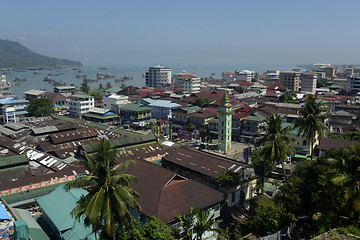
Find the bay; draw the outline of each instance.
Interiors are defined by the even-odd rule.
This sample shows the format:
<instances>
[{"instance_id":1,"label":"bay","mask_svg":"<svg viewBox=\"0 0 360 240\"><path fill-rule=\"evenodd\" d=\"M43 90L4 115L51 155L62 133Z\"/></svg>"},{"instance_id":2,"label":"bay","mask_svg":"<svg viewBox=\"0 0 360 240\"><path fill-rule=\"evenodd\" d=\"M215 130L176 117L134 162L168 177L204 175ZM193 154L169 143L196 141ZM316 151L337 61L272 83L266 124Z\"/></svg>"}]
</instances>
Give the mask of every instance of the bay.
<instances>
[{"instance_id":1,"label":"bay","mask_svg":"<svg viewBox=\"0 0 360 240\"><path fill-rule=\"evenodd\" d=\"M26 82L20 82L19 86L12 86L12 91L19 99L24 97L24 92L33 89L53 92L54 86L47 82L43 81L48 74L52 74L51 78L64 82L68 85L74 84L75 86L79 87L84 80L81 78L76 78L76 75L81 74L85 74L91 79L95 79L98 72L109 73L116 77L89 83L91 90L98 88L101 83L104 87L109 82L112 86L116 86L120 87L123 84L115 82L115 78L121 78L127 75L133 77L133 80L129 80L122 83L128 86L132 86L141 87L145 85L145 78L141 76L145 73L149 66L89 66L81 67L84 73L78 73L78 71L71 68L60 70L40 70L35 75L33 70L28 70L24 72L19 72L11 71L10 74L5 74L8 82L14 83L15 77L26 78ZM172 74L174 74L185 70L201 78L206 77L221 78L221 73L229 71L232 72L236 70L250 70L261 74L266 70L272 69L283 70L290 70L297 67L296 65L286 64L278 65L280 64L240 64L238 65L234 64L233 66L209 65L204 66L198 65L163 65L172 68Z\"/></svg>"}]
</instances>

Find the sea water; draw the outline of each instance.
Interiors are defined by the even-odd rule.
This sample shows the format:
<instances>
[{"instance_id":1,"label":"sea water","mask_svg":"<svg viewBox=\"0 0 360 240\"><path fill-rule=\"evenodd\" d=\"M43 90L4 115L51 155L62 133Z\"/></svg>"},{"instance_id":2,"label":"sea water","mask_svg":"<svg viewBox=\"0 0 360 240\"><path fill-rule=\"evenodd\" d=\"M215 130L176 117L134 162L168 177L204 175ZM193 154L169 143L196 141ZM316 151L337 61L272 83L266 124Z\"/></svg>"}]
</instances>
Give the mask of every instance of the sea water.
<instances>
[{"instance_id":1,"label":"sea water","mask_svg":"<svg viewBox=\"0 0 360 240\"><path fill-rule=\"evenodd\" d=\"M85 74L91 79L95 79L98 72L105 73L110 73L116 77L89 83L91 90L97 89L101 83L104 88L108 82L113 86L118 86L119 88L122 84L139 87L145 85L145 79L143 76L149 67L150 66L113 66L91 66L79 67L84 72L80 73L72 68L57 70L39 70L37 75L34 70L29 70L22 72L11 71L10 74L5 74L8 82L13 83L16 77L26 78L26 82L20 82L19 86L12 86L12 91L19 99L24 97L24 92L33 89L53 92L54 86L51 84L43 80L48 74L52 74L51 79L64 82L68 85L72 84L78 87L82 84L84 78L76 78L76 75L81 74ZM261 74L266 70L274 69L281 70L291 70L297 66L284 64L282 65L269 64L249 65L244 65L222 66L180 65L175 65L171 66L165 65L167 67L172 68L172 75L185 70L201 78L210 77L221 78L221 72L233 72L236 70L250 70ZM134 78L132 80L128 80L124 82L115 82L115 78L121 78L126 75Z\"/></svg>"}]
</instances>

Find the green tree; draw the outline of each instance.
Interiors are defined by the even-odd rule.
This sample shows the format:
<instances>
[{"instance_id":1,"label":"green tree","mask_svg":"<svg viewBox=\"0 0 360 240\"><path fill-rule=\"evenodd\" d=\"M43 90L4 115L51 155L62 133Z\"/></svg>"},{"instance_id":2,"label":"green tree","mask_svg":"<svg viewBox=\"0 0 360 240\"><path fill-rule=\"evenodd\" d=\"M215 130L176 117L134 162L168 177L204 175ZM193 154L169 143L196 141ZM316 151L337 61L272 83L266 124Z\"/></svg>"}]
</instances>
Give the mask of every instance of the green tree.
<instances>
[{"instance_id":1,"label":"green tree","mask_svg":"<svg viewBox=\"0 0 360 240\"><path fill-rule=\"evenodd\" d=\"M184 214L182 215L176 212L175 213L176 217L174 219L178 222L180 223L181 228L179 229L172 229L172 233L175 238L175 239L192 240L193 240L192 235L192 230L194 226L195 219L194 218L194 211L196 211L192 208L191 208L188 215Z\"/></svg>"},{"instance_id":2,"label":"green tree","mask_svg":"<svg viewBox=\"0 0 360 240\"><path fill-rule=\"evenodd\" d=\"M294 129L298 129L298 136L301 135L310 141L310 148L311 160L313 156L314 143L316 138L320 139L324 136L324 132L329 132L328 127L324 123L324 121L327 116L326 112L326 108L322 106L320 102L316 102L316 99L314 95L308 94L304 108L300 109L299 112L300 117L294 120Z\"/></svg>"},{"instance_id":3,"label":"green tree","mask_svg":"<svg viewBox=\"0 0 360 240\"><path fill-rule=\"evenodd\" d=\"M115 164L115 151L111 146L110 142L102 137L99 142L95 143L93 147L94 154L92 155L85 153L87 161L82 161L92 175L80 177L66 184L66 189L75 188L82 188L88 191L87 195L81 197L71 214L78 220L83 217L86 224L91 225L94 231L100 230L110 238L115 239L115 234L116 228L122 228L127 220L132 218L129 212L130 207L136 210L140 210L140 206L135 199L140 196L129 185L137 181L135 176L123 173L129 168L137 162L128 160L117 166Z\"/></svg>"},{"instance_id":4,"label":"green tree","mask_svg":"<svg viewBox=\"0 0 360 240\"><path fill-rule=\"evenodd\" d=\"M172 240L174 239L169 229L165 224L155 217L151 217L150 222L147 223L142 226L141 225L139 221L140 220L133 220L131 224L126 230L126 232L122 232L124 231L118 233L119 237L124 240Z\"/></svg>"},{"instance_id":5,"label":"green tree","mask_svg":"<svg viewBox=\"0 0 360 240\"><path fill-rule=\"evenodd\" d=\"M94 97L95 100L102 100L104 96L100 91L94 90L89 94Z\"/></svg>"},{"instance_id":6,"label":"green tree","mask_svg":"<svg viewBox=\"0 0 360 240\"><path fill-rule=\"evenodd\" d=\"M337 157L337 159L327 159L333 163L337 163L337 165L342 171L334 177L332 178L332 182L337 186L341 187L343 192L345 200L350 202L355 212L359 217L360 213L360 145L357 145L352 148L345 148L341 150L347 151L347 155L341 157ZM344 155L343 153L339 155Z\"/></svg>"},{"instance_id":7,"label":"green tree","mask_svg":"<svg viewBox=\"0 0 360 240\"><path fill-rule=\"evenodd\" d=\"M221 220L215 220L214 214L210 215L208 211L205 211L197 208L195 211L194 215L196 219L194 226L194 228L193 228L196 234L196 238L197 240L201 240L203 235L208 231L217 232L217 228L213 228L221 222Z\"/></svg>"},{"instance_id":8,"label":"green tree","mask_svg":"<svg viewBox=\"0 0 360 240\"><path fill-rule=\"evenodd\" d=\"M259 176L257 183L257 189L258 195L262 195L264 192L264 187L265 181L268 175L275 169L275 165L273 161L272 162L270 158L265 158L261 150L256 150L251 153L251 162L254 166L255 174Z\"/></svg>"},{"instance_id":9,"label":"green tree","mask_svg":"<svg viewBox=\"0 0 360 240\"><path fill-rule=\"evenodd\" d=\"M89 94L90 90L90 87L87 82L83 82L81 85L79 90L84 93L87 94Z\"/></svg>"},{"instance_id":10,"label":"green tree","mask_svg":"<svg viewBox=\"0 0 360 240\"><path fill-rule=\"evenodd\" d=\"M296 93L292 92L286 92L282 94L279 98L279 102L284 103L296 103Z\"/></svg>"},{"instance_id":11,"label":"green tree","mask_svg":"<svg viewBox=\"0 0 360 240\"><path fill-rule=\"evenodd\" d=\"M226 187L235 185L239 183L240 176L238 173L234 172L229 169L228 169L225 171L220 173L216 176L216 180L219 185L222 186Z\"/></svg>"},{"instance_id":12,"label":"green tree","mask_svg":"<svg viewBox=\"0 0 360 240\"><path fill-rule=\"evenodd\" d=\"M106 87L106 89L108 89L112 88L112 86L110 82L107 82Z\"/></svg>"},{"instance_id":13,"label":"green tree","mask_svg":"<svg viewBox=\"0 0 360 240\"><path fill-rule=\"evenodd\" d=\"M53 112L53 108L51 103L49 99L43 98L38 98L30 100L28 105L26 108L27 113L28 111L28 116L43 117L50 116Z\"/></svg>"},{"instance_id":14,"label":"green tree","mask_svg":"<svg viewBox=\"0 0 360 240\"><path fill-rule=\"evenodd\" d=\"M242 86L238 86L237 88L236 86L236 91L240 93L246 93L247 91L246 87Z\"/></svg>"},{"instance_id":15,"label":"green tree","mask_svg":"<svg viewBox=\"0 0 360 240\"><path fill-rule=\"evenodd\" d=\"M318 88L325 87L328 81L327 79L323 78L319 78L317 81L316 87Z\"/></svg>"},{"instance_id":16,"label":"green tree","mask_svg":"<svg viewBox=\"0 0 360 240\"><path fill-rule=\"evenodd\" d=\"M210 103L208 98L197 98L195 104L195 105L200 107L203 108L209 106Z\"/></svg>"},{"instance_id":17,"label":"green tree","mask_svg":"<svg viewBox=\"0 0 360 240\"><path fill-rule=\"evenodd\" d=\"M282 127L283 122L283 118L278 115L273 115L266 119L265 123L265 127L263 127L265 134L258 139L257 145L262 145L262 153L265 159L270 159L273 163L281 163L285 177L287 177L286 172L284 167L284 163L287 159L287 155L293 155L294 148L290 145L293 141L287 134L289 127Z\"/></svg>"},{"instance_id":18,"label":"green tree","mask_svg":"<svg viewBox=\"0 0 360 240\"><path fill-rule=\"evenodd\" d=\"M255 234L259 237L264 236L275 233L277 231L285 227L296 220L293 214L286 212L284 208L276 203L273 199L267 199L261 196L258 200L259 203L255 206L253 211L254 213L253 217L246 223Z\"/></svg>"},{"instance_id":19,"label":"green tree","mask_svg":"<svg viewBox=\"0 0 360 240\"><path fill-rule=\"evenodd\" d=\"M100 83L98 89L101 91L105 90L104 89L103 85Z\"/></svg>"}]
</instances>

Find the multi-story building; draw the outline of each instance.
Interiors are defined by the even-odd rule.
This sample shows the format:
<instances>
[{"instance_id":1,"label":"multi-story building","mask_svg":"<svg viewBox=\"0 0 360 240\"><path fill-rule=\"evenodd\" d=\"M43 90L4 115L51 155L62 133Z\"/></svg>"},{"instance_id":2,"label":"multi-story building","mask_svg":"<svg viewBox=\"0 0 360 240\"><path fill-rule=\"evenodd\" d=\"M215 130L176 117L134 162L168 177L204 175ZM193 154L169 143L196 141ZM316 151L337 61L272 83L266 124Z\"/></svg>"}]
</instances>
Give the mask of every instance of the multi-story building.
<instances>
[{"instance_id":1,"label":"multi-story building","mask_svg":"<svg viewBox=\"0 0 360 240\"><path fill-rule=\"evenodd\" d=\"M67 97L68 96L69 96L75 93L76 91L76 87L74 86L57 86L55 87L54 88L54 93L59 93Z\"/></svg>"},{"instance_id":2,"label":"multi-story building","mask_svg":"<svg viewBox=\"0 0 360 240\"><path fill-rule=\"evenodd\" d=\"M280 73L280 84L289 89L292 91L299 91L300 74L299 72L291 71L285 71Z\"/></svg>"},{"instance_id":3,"label":"multi-story building","mask_svg":"<svg viewBox=\"0 0 360 240\"><path fill-rule=\"evenodd\" d=\"M176 80L177 88L184 91L186 93L195 93L200 92L200 78L190 74L188 75L183 75L179 77L176 78Z\"/></svg>"},{"instance_id":4,"label":"multi-story building","mask_svg":"<svg viewBox=\"0 0 360 240\"><path fill-rule=\"evenodd\" d=\"M131 122L138 122L150 120L151 116L151 108L146 106L142 104L136 103L129 103L125 105L120 107L119 108L119 114L121 118L127 120Z\"/></svg>"},{"instance_id":5,"label":"multi-story building","mask_svg":"<svg viewBox=\"0 0 360 240\"><path fill-rule=\"evenodd\" d=\"M218 144L219 150L224 151L222 152L227 152L231 150L231 143L232 137L231 139L232 129L232 106L228 97L226 93L225 93L220 105L218 108L219 115L218 134Z\"/></svg>"},{"instance_id":6,"label":"multi-story building","mask_svg":"<svg viewBox=\"0 0 360 240\"><path fill-rule=\"evenodd\" d=\"M300 78L301 82L301 91L304 92L311 92L313 95L316 91L316 86L318 77L317 74L316 74L311 71L310 71L303 74L302 73Z\"/></svg>"},{"instance_id":7,"label":"multi-story building","mask_svg":"<svg viewBox=\"0 0 360 240\"><path fill-rule=\"evenodd\" d=\"M226 81L227 83L234 82L236 79L236 74L231 72L223 72L222 75L222 79Z\"/></svg>"},{"instance_id":8,"label":"multi-story building","mask_svg":"<svg viewBox=\"0 0 360 240\"><path fill-rule=\"evenodd\" d=\"M112 95L103 98L104 108L110 109L115 112L118 113L119 113L119 107L123 106L129 103L128 98L128 96L120 95L118 95L114 94L116 95Z\"/></svg>"},{"instance_id":9,"label":"multi-story building","mask_svg":"<svg viewBox=\"0 0 360 240\"><path fill-rule=\"evenodd\" d=\"M27 114L26 108L28 104L28 100L23 99L19 99L11 97L7 97L0 100L0 109L2 109L3 113L3 118L4 122L8 122L10 118L13 122L17 122L18 117L25 117L23 116Z\"/></svg>"},{"instance_id":10,"label":"multi-story building","mask_svg":"<svg viewBox=\"0 0 360 240\"><path fill-rule=\"evenodd\" d=\"M360 76L359 76L352 75L347 78L347 87L349 91L354 92L359 92L360 90Z\"/></svg>"},{"instance_id":11,"label":"multi-story building","mask_svg":"<svg viewBox=\"0 0 360 240\"><path fill-rule=\"evenodd\" d=\"M151 115L153 118L160 119L171 119L172 117L172 109L175 109L181 107L181 105L174 103L170 101L164 100L157 100L147 106L151 107Z\"/></svg>"},{"instance_id":12,"label":"multi-story building","mask_svg":"<svg viewBox=\"0 0 360 240\"><path fill-rule=\"evenodd\" d=\"M335 68L333 66L329 66L324 68L325 76L327 78L334 78L335 76Z\"/></svg>"},{"instance_id":13,"label":"multi-story building","mask_svg":"<svg viewBox=\"0 0 360 240\"><path fill-rule=\"evenodd\" d=\"M251 82L252 78L254 77L254 73L253 71L245 70L243 71L235 71L236 76L235 74L236 81L244 81Z\"/></svg>"},{"instance_id":14,"label":"multi-story building","mask_svg":"<svg viewBox=\"0 0 360 240\"><path fill-rule=\"evenodd\" d=\"M69 108L69 110L68 110L70 114L75 116L79 116L82 114L87 113L91 110L90 109L94 108L94 97L89 95L77 94L70 96L67 100Z\"/></svg>"},{"instance_id":15,"label":"multi-story building","mask_svg":"<svg viewBox=\"0 0 360 240\"><path fill-rule=\"evenodd\" d=\"M9 83L7 83L6 78L6 76L4 75L2 75L0 81L0 99L2 98L9 97L13 97L16 95L13 95L11 91L11 87Z\"/></svg>"},{"instance_id":16,"label":"multi-story building","mask_svg":"<svg viewBox=\"0 0 360 240\"><path fill-rule=\"evenodd\" d=\"M172 69L159 65L151 67L150 67L146 73L146 83L145 83L147 86L156 88L170 84L171 84L171 73Z\"/></svg>"},{"instance_id":17,"label":"multi-story building","mask_svg":"<svg viewBox=\"0 0 360 240\"><path fill-rule=\"evenodd\" d=\"M40 90L35 90L31 89L33 90L29 90L25 92L24 91L25 99L30 101L30 100L38 98L44 98L44 97L46 93L46 91Z\"/></svg>"}]
</instances>

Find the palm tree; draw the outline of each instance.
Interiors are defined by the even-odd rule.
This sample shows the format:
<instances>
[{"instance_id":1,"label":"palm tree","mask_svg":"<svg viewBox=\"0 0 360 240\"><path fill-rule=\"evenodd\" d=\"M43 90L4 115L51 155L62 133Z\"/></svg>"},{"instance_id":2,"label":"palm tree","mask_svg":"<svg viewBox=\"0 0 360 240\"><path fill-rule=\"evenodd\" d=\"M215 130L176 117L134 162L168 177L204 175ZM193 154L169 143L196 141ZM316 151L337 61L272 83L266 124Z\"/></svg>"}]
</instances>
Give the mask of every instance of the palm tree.
<instances>
[{"instance_id":1,"label":"palm tree","mask_svg":"<svg viewBox=\"0 0 360 240\"><path fill-rule=\"evenodd\" d=\"M173 229L173 234L176 239L190 240L194 239L192 237L192 230L194 226L194 220L195 222L194 215L194 211L196 211L192 208L191 208L188 215L184 214L182 215L176 212L175 211L176 216L174 219L181 224L181 229Z\"/></svg>"},{"instance_id":2,"label":"palm tree","mask_svg":"<svg viewBox=\"0 0 360 240\"><path fill-rule=\"evenodd\" d=\"M88 82L83 82L81 85L79 90L84 93L87 94L89 94L90 90L90 86L86 83Z\"/></svg>"},{"instance_id":3,"label":"palm tree","mask_svg":"<svg viewBox=\"0 0 360 240\"><path fill-rule=\"evenodd\" d=\"M342 187L344 192L344 196L345 200L349 200L351 203L356 214L359 215L360 213L360 145L357 145L352 148L353 149L349 148L350 152L347 152L346 149L341 149L337 158L338 159L328 159L329 162L337 165L341 172L342 173L338 174L331 179L334 185Z\"/></svg>"},{"instance_id":4,"label":"palm tree","mask_svg":"<svg viewBox=\"0 0 360 240\"><path fill-rule=\"evenodd\" d=\"M115 167L115 151L111 146L110 142L103 137L99 141L92 146L95 153L92 155L85 153L87 161L84 161L84 164L90 171L92 175L80 177L66 184L66 189L77 188L82 188L88 191L87 195L81 197L71 214L79 221L82 216L86 225L91 225L94 231L100 230L110 238L115 239L115 233L116 227L123 227L127 219L131 219L129 207L139 211L140 207L135 198L139 197L137 192L130 188L130 184L137 181L135 176L124 173L128 168L136 163L135 161L126 161Z\"/></svg>"},{"instance_id":5,"label":"palm tree","mask_svg":"<svg viewBox=\"0 0 360 240\"><path fill-rule=\"evenodd\" d=\"M310 155L312 160L313 155L314 143L317 136L319 140L324 136L324 132L329 132L328 127L324 123L324 121L327 116L326 112L326 108L322 106L320 102L316 102L315 96L310 93L307 97L306 102L304 108L300 109L299 114L300 112L300 118L294 120L294 129L298 129L298 136L301 135L310 141Z\"/></svg>"},{"instance_id":6,"label":"palm tree","mask_svg":"<svg viewBox=\"0 0 360 240\"><path fill-rule=\"evenodd\" d=\"M269 158L272 162L277 163L281 163L284 173L285 177L287 177L285 169L283 164L287 159L287 155L293 155L294 148L290 145L294 140L286 135L290 128L288 127L283 127L283 120L280 116L272 114L269 118L266 119L264 128L265 134L257 140L257 145L262 145L262 153L265 158Z\"/></svg>"},{"instance_id":7,"label":"palm tree","mask_svg":"<svg viewBox=\"0 0 360 240\"><path fill-rule=\"evenodd\" d=\"M193 228L196 234L196 238L197 240L201 240L203 235L206 231L212 231L214 232L218 230L214 228L213 227L221 222L221 220L215 220L214 215L215 214L210 215L208 211L206 211L199 209L195 209L194 215L195 214L196 221Z\"/></svg>"}]
</instances>

